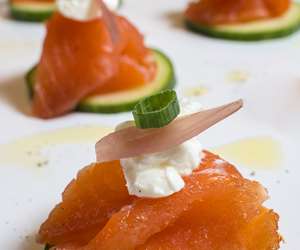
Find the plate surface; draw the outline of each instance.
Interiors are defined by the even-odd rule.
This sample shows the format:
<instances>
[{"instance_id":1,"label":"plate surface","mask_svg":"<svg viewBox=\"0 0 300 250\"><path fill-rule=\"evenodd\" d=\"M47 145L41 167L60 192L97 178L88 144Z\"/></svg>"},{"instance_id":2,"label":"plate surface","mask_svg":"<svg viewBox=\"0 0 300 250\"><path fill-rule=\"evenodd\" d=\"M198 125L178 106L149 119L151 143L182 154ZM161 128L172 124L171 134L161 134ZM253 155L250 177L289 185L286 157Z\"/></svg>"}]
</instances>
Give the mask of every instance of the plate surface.
<instances>
[{"instance_id":1,"label":"plate surface","mask_svg":"<svg viewBox=\"0 0 300 250\"><path fill-rule=\"evenodd\" d=\"M299 164L300 134L300 32L288 38L264 42L253 42L247 43L218 40L200 36L189 32L184 29L180 12L188 4L186 0L169 1L165 0L155 4L149 0L127 0L120 12L130 18L144 32L148 46L160 48L172 58L176 66L178 81L177 89L180 96L186 96L200 101L207 107L219 104L242 97L245 101L244 109L222 123L212 128L199 137L206 148L213 149L221 145L228 145L217 150L238 166L245 177L257 179L269 190L270 198L265 205L275 209L280 215L280 231L286 242L281 249L298 250L300 241L299 217L300 205L300 168ZM33 250L42 248L34 243L34 236L40 224L46 217L49 211L60 198L60 194L65 186L75 175L78 169L94 160L94 143L115 124L121 121L131 119L131 113L112 115L98 115L74 113L58 119L43 121L29 116L30 106L23 80L24 73L37 62L40 54L44 32L44 25L15 22L7 19L4 14L0 18L0 125L0 196L2 200L0 218L0 249L13 250ZM237 157L232 142L237 142L244 157ZM246 161L259 156L262 163ZM5 12L1 3L1 13Z\"/></svg>"}]
</instances>

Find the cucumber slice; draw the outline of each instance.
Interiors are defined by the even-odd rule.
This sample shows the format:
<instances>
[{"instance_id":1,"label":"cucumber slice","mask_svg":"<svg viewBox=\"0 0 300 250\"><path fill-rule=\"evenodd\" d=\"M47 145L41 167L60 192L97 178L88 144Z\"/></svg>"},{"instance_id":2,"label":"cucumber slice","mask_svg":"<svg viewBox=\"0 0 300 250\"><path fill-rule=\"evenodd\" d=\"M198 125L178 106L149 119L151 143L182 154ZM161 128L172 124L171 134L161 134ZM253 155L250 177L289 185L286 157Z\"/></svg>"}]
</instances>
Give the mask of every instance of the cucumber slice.
<instances>
[{"instance_id":1,"label":"cucumber slice","mask_svg":"<svg viewBox=\"0 0 300 250\"><path fill-rule=\"evenodd\" d=\"M39 22L43 21L47 19L51 16L55 9L55 3L46 3L40 2L42 3L33 2L27 1L29 2L17 2L11 1L10 8L11 16L15 19L23 21L38 22Z\"/></svg>"},{"instance_id":2,"label":"cucumber slice","mask_svg":"<svg viewBox=\"0 0 300 250\"><path fill-rule=\"evenodd\" d=\"M267 20L254 21L242 24L222 25L208 26L193 22L187 19L185 21L188 28L193 31L201 33L208 36L227 39L247 41L253 41L276 38L287 36L293 33L300 28L300 3L293 3L289 10L282 16L275 18Z\"/></svg>"},{"instance_id":3,"label":"cucumber slice","mask_svg":"<svg viewBox=\"0 0 300 250\"><path fill-rule=\"evenodd\" d=\"M154 94L166 89L172 89L175 84L175 79L174 70L171 61L161 52L154 50L154 54L158 67L157 74L154 80L150 83L142 87L130 90L115 93L92 96L86 99L79 103L78 110L86 112L105 113L115 113L129 111L133 110L134 106L142 99L146 97Z\"/></svg>"},{"instance_id":4,"label":"cucumber slice","mask_svg":"<svg viewBox=\"0 0 300 250\"><path fill-rule=\"evenodd\" d=\"M22 2L16 2L12 0L10 2L10 9L11 15L14 19L22 21L37 22L41 22L47 20L52 14L55 10L56 8L55 1L52 2L54 3L44 3L42 2L38 3L35 1L30 1L30 0ZM124 1L120 0L104 0L104 1L111 10L116 10L120 8Z\"/></svg>"},{"instance_id":5,"label":"cucumber slice","mask_svg":"<svg viewBox=\"0 0 300 250\"><path fill-rule=\"evenodd\" d=\"M134 106L141 100L148 96L155 94L163 90L172 89L175 85L175 75L173 66L169 58L163 53L157 50L152 50L157 64L157 74L155 78L152 82L145 85L144 86L129 90L99 95L91 96L82 100L79 104L77 108L78 111L96 113L116 113L129 111L133 110ZM28 91L31 98L34 94L33 88L35 81L36 67L35 67L29 71L26 76L26 82Z\"/></svg>"}]
</instances>

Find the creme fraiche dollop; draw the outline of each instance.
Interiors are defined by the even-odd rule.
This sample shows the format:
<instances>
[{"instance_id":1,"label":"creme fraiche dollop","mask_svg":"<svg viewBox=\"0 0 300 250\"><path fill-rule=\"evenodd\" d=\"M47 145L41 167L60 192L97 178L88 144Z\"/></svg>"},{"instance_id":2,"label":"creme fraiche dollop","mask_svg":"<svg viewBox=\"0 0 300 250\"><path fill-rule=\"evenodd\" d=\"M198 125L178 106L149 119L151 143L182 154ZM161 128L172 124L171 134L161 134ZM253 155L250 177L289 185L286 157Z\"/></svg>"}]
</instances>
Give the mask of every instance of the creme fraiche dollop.
<instances>
[{"instance_id":1,"label":"creme fraiche dollop","mask_svg":"<svg viewBox=\"0 0 300 250\"><path fill-rule=\"evenodd\" d=\"M120 160L129 194L140 197L157 198L168 196L183 189L185 184L182 177L189 175L199 166L202 158L202 146L197 137L192 139L165 151L151 154L147 154ZM184 115L198 111L202 108L200 104L196 102L190 102L185 100L181 102L181 115ZM126 128L134 125L134 122L125 122L117 126L117 130Z\"/></svg>"},{"instance_id":2,"label":"creme fraiche dollop","mask_svg":"<svg viewBox=\"0 0 300 250\"><path fill-rule=\"evenodd\" d=\"M101 10L99 6L98 0L56 0L56 3L58 11L66 17L80 21L87 21L98 17L101 16ZM121 0L103 0L103 1L107 6L109 9L114 10L118 8L121 3Z\"/></svg>"},{"instance_id":3,"label":"creme fraiche dollop","mask_svg":"<svg viewBox=\"0 0 300 250\"><path fill-rule=\"evenodd\" d=\"M59 12L63 15L69 18L81 21L83 21L95 18L101 16L101 10L98 5L97 1L93 0L57 0L56 3Z\"/></svg>"}]
</instances>

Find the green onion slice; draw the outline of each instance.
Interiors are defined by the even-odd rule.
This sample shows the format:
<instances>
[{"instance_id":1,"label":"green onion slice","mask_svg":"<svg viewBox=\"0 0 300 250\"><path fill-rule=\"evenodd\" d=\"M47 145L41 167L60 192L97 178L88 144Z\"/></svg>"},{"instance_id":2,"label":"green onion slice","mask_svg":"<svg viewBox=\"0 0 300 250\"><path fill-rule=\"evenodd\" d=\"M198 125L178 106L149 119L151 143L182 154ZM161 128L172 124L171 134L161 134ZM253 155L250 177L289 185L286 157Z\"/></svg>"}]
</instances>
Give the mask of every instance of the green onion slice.
<instances>
[{"instance_id":1,"label":"green onion slice","mask_svg":"<svg viewBox=\"0 0 300 250\"><path fill-rule=\"evenodd\" d=\"M153 128L158 128L166 126L176 118L180 112L179 104L175 90L166 90L156 94L148 97L138 103L135 107L133 111L134 120L135 120L136 127L144 129Z\"/></svg>"}]
</instances>

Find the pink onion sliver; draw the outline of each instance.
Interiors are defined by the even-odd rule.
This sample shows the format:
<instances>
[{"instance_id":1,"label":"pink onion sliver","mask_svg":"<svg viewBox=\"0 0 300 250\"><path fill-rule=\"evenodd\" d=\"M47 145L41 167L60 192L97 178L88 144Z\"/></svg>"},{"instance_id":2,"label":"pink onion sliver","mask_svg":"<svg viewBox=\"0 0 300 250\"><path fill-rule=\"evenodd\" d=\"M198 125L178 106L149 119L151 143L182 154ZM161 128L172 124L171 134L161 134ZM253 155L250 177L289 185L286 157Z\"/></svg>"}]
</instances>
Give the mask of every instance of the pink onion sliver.
<instances>
[{"instance_id":1,"label":"pink onion sliver","mask_svg":"<svg viewBox=\"0 0 300 250\"><path fill-rule=\"evenodd\" d=\"M199 112L179 118L163 128L151 129L141 129L134 127L127 128L119 131L114 132L106 136L96 143L96 152L97 162L103 162L138 156L138 155L154 153L164 151L182 143L198 135L202 132L239 110L243 105L243 100L237 100L237 101L215 108Z\"/></svg>"}]
</instances>

